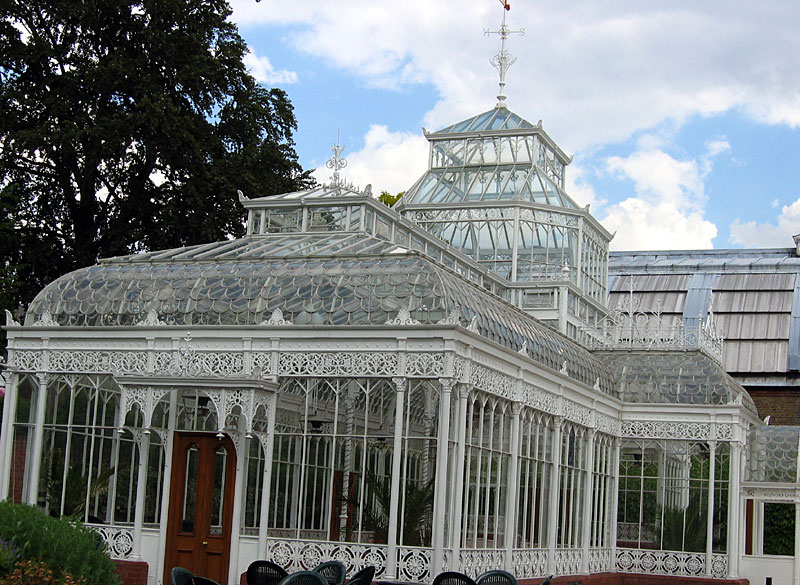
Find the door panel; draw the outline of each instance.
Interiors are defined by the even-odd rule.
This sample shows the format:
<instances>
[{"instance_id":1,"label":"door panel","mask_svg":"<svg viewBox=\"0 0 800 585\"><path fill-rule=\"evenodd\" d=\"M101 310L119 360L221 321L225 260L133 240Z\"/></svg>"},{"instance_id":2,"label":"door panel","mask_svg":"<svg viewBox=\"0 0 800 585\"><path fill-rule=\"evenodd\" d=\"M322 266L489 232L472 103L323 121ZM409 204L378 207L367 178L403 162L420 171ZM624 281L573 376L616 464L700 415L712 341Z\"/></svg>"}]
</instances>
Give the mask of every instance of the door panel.
<instances>
[{"instance_id":1,"label":"door panel","mask_svg":"<svg viewBox=\"0 0 800 585\"><path fill-rule=\"evenodd\" d=\"M223 584L227 583L233 504L236 454L232 443L228 437L219 438L211 434L175 432L167 535L164 583L170 583L170 570L175 566L179 566Z\"/></svg>"}]
</instances>

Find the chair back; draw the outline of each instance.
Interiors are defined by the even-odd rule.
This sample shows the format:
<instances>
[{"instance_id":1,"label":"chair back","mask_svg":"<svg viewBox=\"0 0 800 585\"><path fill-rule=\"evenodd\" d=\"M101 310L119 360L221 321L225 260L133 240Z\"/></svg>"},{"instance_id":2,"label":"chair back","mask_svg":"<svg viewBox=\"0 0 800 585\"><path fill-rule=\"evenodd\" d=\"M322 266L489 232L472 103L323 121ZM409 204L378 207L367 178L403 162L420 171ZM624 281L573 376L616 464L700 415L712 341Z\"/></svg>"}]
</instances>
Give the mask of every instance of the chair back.
<instances>
[{"instance_id":1,"label":"chair back","mask_svg":"<svg viewBox=\"0 0 800 585\"><path fill-rule=\"evenodd\" d=\"M201 576L194 576L190 582L190 585L220 585L217 582L209 578Z\"/></svg>"},{"instance_id":2,"label":"chair back","mask_svg":"<svg viewBox=\"0 0 800 585\"><path fill-rule=\"evenodd\" d=\"M344 585L346 576L346 567L342 562L333 560L321 563L313 570L324 577L329 585Z\"/></svg>"},{"instance_id":3,"label":"chair back","mask_svg":"<svg viewBox=\"0 0 800 585\"><path fill-rule=\"evenodd\" d=\"M174 567L171 571L171 577L173 585L189 585L192 578L194 578L194 574L187 569L180 567Z\"/></svg>"},{"instance_id":4,"label":"chair back","mask_svg":"<svg viewBox=\"0 0 800 585\"><path fill-rule=\"evenodd\" d=\"M328 585L327 580L320 574L315 571L298 571L290 574L281 581L278 585Z\"/></svg>"},{"instance_id":5,"label":"chair back","mask_svg":"<svg viewBox=\"0 0 800 585\"><path fill-rule=\"evenodd\" d=\"M447 571L437 575L434 579L433 585L476 585L475 581L467 575L454 571Z\"/></svg>"},{"instance_id":6,"label":"chair back","mask_svg":"<svg viewBox=\"0 0 800 585\"><path fill-rule=\"evenodd\" d=\"M518 585L516 578L509 572L502 570L492 570L482 574L476 581L476 585Z\"/></svg>"},{"instance_id":7,"label":"chair back","mask_svg":"<svg viewBox=\"0 0 800 585\"><path fill-rule=\"evenodd\" d=\"M284 568L273 562L266 560L256 560L249 565L246 574L246 582L250 585L278 585L288 574Z\"/></svg>"},{"instance_id":8,"label":"chair back","mask_svg":"<svg viewBox=\"0 0 800 585\"><path fill-rule=\"evenodd\" d=\"M371 585L376 569L374 566L366 566L353 575L353 577L348 581L348 585Z\"/></svg>"}]
</instances>

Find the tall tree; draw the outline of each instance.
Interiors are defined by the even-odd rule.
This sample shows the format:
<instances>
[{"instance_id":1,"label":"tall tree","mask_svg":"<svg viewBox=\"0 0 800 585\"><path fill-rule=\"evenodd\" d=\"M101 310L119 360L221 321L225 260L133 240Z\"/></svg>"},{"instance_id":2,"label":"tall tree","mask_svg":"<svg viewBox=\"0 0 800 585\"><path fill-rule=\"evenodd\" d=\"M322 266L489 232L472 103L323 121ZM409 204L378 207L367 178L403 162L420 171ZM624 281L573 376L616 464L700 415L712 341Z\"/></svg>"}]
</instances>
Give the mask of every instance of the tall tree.
<instances>
[{"instance_id":1,"label":"tall tree","mask_svg":"<svg viewBox=\"0 0 800 585\"><path fill-rule=\"evenodd\" d=\"M235 194L237 189L259 196L303 188L313 182L298 162L292 137L296 122L291 104L282 90L262 88L242 65L247 46L228 18L231 10L226 0L0 0L0 211L0 253L3 257L0 300L6 307L29 301L43 283L72 269L94 263L100 257L215 240L243 234L243 214Z\"/></svg>"}]
</instances>

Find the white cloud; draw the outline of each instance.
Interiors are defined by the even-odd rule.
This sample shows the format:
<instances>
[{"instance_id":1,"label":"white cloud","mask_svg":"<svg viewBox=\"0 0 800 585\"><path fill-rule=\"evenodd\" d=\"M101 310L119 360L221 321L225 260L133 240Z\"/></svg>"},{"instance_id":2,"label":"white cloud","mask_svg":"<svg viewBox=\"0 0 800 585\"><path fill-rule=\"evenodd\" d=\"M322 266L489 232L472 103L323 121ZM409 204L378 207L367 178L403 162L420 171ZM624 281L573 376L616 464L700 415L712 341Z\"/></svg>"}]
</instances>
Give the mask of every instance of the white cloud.
<instances>
[{"instance_id":1,"label":"white cloud","mask_svg":"<svg viewBox=\"0 0 800 585\"><path fill-rule=\"evenodd\" d=\"M348 164L340 173L342 178L360 188L365 188L367 184L371 184L373 193L377 195L384 191L394 194L407 189L423 174L427 167L428 143L423 136L409 133L391 132L384 125L372 125L364 138L364 149L349 154L345 151L343 155ZM320 165L314 173L315 178L322 183L330 182L331 170Z\"/></svg>"},{"instance_id":2,"label":"white cloud","mask_svg":"<svg viewBox=\"0 0 800 585\"><path fill-rule=\"evenodd\" d=\"M726 140L719 139L707 144L706 152L699 159L679 160L658 147L659 141L646 136L638 145L645 147L626 157L610 157L607 161L607 169L616 179L633 181L635 195L604 209L605 216L600 220L608 230L617 234L611 244L613 249L703 249L712 247L712 241L718 231L716 226L704 217L706 201L704 179L712 171L712 158L728 151L730 147Z\"/></svg>"},{"instance_id":3,"label":"white cloud","mask_svg":"<svg viewBox=\"0 0 800 585\"><path fill-rule=\"evenodd\" d=\"M243 59L244 64L257 81L270 85L280 85L293 84L298 82L298 77L295 71L283 70L275 70L268 57L263 56L259 57L251 50Z\"/></svg>"},{"instance_id":4,"label":"white cloud","mask_svg":"<svg viewBox=\"0 0 800 585\"><path fill-rule=\"evenodd\" d=\"M800 71L794 62L800 46L794 23L800 21L800 2L762 3L676 0L670 3L632 4L618 0L598 4L587 0L566 3L516 3L508 14L510 28L526 28L526 36L511 36L507 48L518 60L508 73L509 107L535 122L541 116L549 133L570 152L627 138L637 130L653 127L666 119L680 121L694 115L708 115L737 108L762 121L800 126ZM284 41L377 87L396 87L431 82L440 98L430 111L425 122L436 128L493 106L498 77L488 61L499 48L497 36L480 37L484 28L497 28L502 9L493 2L464 3L457 0L364 3L360 0L311 0L290 5L272 0L234 0L234 18L243 28L270 25L292 26Z\"/></svg>"},{"instance_id":5,"label":"white cloud","mask_svg":"<svg viewBox=\"0 0 800 585\"><path fill-rule=\"evenodd\" d=\"M731 243L745 247L777 247L784 248L793 247L792 236L800 234L800 198L789 205L783 206L780 213L777 217L775 223L750 221L742 222L738 218L730 225Z\"/></svg>"}]
</instances>

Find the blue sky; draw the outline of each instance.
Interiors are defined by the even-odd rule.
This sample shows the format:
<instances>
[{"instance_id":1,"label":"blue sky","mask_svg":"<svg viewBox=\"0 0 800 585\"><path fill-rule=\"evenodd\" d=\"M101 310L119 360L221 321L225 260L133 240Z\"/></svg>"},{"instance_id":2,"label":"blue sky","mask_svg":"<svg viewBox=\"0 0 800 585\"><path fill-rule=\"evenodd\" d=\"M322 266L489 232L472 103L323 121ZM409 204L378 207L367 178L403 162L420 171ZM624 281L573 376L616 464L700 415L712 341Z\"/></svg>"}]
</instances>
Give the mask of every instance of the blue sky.
<instances>
[{"instance_id":1,"label":"blue sky","mask_svg":"<svg viewBox=\"0 0 800 585\"><path fill-rule=\"evenodd\" d=\"M524 28L526 34L510 36L507 49L518 60L507 73L508 108L534 123L541 119L545 130L574 160L567 170L568 193L615 233L611 249L678 249L793 246L791 235L800 234L800 71L795 60L800 53L800 3L795 0L758 3L711 1L656 2L513 0L507 23L512 30ZM299 127L294 139L304 168L316 167L319 181L327 181L331 173L323 167L339 134L349 164L342 174L355 184L395 193L409 187L426 169L428 148L421 129L435 130L495 106L498 75L489 62L499 49L498 35L485 36L482 31L498 29L504 12L498 0L379 1L311 0L299 3L270 0L234 0L234 19L251 49L247 65L263 83L285 89L294 105Z\"/></svg>"}]
</instances>

